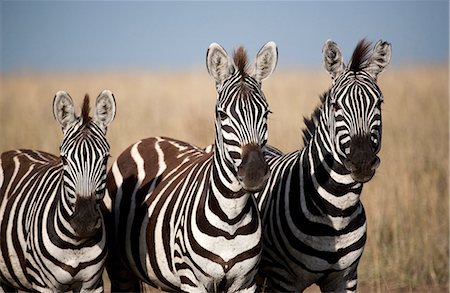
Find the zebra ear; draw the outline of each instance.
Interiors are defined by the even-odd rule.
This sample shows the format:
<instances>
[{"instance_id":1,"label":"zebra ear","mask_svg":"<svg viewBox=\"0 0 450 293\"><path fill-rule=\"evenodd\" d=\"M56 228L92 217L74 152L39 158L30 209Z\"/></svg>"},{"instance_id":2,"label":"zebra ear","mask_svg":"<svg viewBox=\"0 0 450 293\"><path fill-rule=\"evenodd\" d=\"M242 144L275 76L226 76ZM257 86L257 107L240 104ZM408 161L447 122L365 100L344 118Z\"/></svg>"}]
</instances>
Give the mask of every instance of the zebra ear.
<instances>
[{"instance_id":1,"label":"zebra ear","mask_svg":"<svg viewBox=\"0 0 450 293\"><path fill-rule=\"evenodd\" d=\"M275 42L271 41L263 46L259 51L256 58L255 65L255 79L259 82L267 78L272 74L275 69L277 64L278 54L277 46Z\"/></svg>"},{"instance_id":2,"label":"zebra ear","mask_svg":"<svg viewBox=\"0 0 450 293\"><path fill-rule=\"evenodd\" d=\"M376 79L378 74L382 72L386 66L390 63L391 55L391 44L385 41L379 40L376 44L373 51L372 55L369 59L367 63L366 71L370 74Z\"/></svg>"},{"instance_id":3,"label":"zebra ear","mask_svg":"<svg viewBox=\"0 0 450 293\"><path fill-rule=\"evenodd\" d=\"M111 91L107 90L103 90L99 95L96 100L96 107L94 116L93 121L105 130L110 124L113 120L115 116L116 112L116 105L114 96Z\"/></svg>"},{"instance_id":4,"label":"zebra ear","mask_svg":"<svg viewBox=\"0 0 450 293\"><path fill-rule=\"evenodd\" d=\"M324 59L324 64L325 68L330 74L332 78L333 79L334 79L342 73L343 73L345 67L343 57L341 52L339 48L336 43L331 40L327 40L322 50L323 55Z\"/></svg>"},{"instance_id":5,"label":"zebra ear","mask_svg":"<svg viewBox=\"0 0 450 293\"><path fill-rule=\"evenodd\" d=\"M207 69L211 77L213 77L216 82L216 84L220 84L229 77L230 73L229 69L230 65L228 55L224 49L220 45L216 43L212 43L209 47L207 52L206 63Z\"/></svg>"},{"instance_id":6,"label":"zebra ear","mask_svg":"<svg viewBox=\"0 0 450 293\"><path fill-rule=\"evenodd\" d=\"M76 120L76 118L73 101L69 94L64 91L58 91L55 95L53 103L53 113L55 118L59 123L62 127L64 129L71 123Z\"/></svg>"}]
</instances>

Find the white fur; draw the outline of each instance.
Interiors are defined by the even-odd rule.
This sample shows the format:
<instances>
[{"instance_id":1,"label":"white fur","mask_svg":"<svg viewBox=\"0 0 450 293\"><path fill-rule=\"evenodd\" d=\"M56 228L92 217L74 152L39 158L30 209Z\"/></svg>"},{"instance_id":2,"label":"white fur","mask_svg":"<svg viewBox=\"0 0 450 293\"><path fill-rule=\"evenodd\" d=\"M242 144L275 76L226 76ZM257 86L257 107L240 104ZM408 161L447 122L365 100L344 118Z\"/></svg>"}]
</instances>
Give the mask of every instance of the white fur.
<instances>
[{"instance_id":1,"label":"white fur","mask_svg":"<svg viewBox=\"0 0 450 293\"><path fill-rule=\"evenodd\" d=\"M391 44L385 41L379 40L376 44L373 51L372 55L368 61L368 65L366 71L372 75L376 79L378 74L382 72L386 66L390 63L391 55Z\"/></svg>"},{"instance_id":2,"label":"white fur","mask_svg":"<svg viewBox=\"0 0 450 293\"><path fill-rule=\"evenodd\" d=\"M114 119L116 112L116 105L114 96L111 91L107 90L103 90L97 98L96 103L96 108L95 113L93 118L94 122L98 124L104 131Z\"/></svg>"},{"instance_id":3,"label":"white fur","mask_svg":"<svg viewBox=\"0 0 450 293\"><path fill-rule=\"evenodd\" d=\"M323 60L325 68L329 73L334 80L338 76L343 72L345 67L344 62L343 56L340 49L335 42L331 40L327 40L322 50L323 56Z\"/></svg>"},{"instance_id":4,"label":"white fur","mask_svg":"<svg viewBox=\"0 0 450 293\"><path fill-rule=\"evenodd\" d=\"M256 58L255 65L255 71L254 76L256 80L260 82L265 79L269 77L274 71L277 64L278 57L278 53L276 44L272 40L263 46L259 51Z\"/></svg>"},{"instance_id":5,"label":"white fur","mask_svg":"<svg viewBox=\"0 0 450 293\"><path fill-rule=\"evenodd\" d=\"M55 95L53 105L53 111L55 119L59 122L63 129L63 130L76 119L75 111L73 101L69 94L63 91L58 91Z\"/></svg>"},{"instance_id":6,"label":"white fur","mask_svg":"<svg viewBox=\"0 0 450 293\"><path fill-rule=\"evenodd\" d=\"M217 43L212 43L209 47L207 53L207 61L206 63L209 74L213 77L216 82L216 84L220 84L229 77L230 73L229 69L230 63L227 52Z\"/></svg>"}]
</instances>

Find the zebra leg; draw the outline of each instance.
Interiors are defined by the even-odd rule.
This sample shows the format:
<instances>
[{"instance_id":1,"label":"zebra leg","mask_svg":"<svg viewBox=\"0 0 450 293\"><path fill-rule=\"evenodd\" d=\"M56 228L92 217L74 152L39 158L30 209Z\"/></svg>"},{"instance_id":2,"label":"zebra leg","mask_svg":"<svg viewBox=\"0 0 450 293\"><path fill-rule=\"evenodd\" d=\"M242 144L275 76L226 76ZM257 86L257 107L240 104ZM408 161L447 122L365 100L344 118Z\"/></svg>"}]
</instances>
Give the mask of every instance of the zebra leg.
<instances>
[{"instance_id":1,"label":"zebra leg","mask_svg":"<svg viewBox=\"0 0 450 293\"><path fill-rule=\"evenodd\" d=\"M141 286L140 281L133 273L126 269L117 255L118 254L109 253L106 262L106 268L111 284L111 292L141 292Z\"/></svg>"},{"instance_id":2,"label":"zebra leg","mask_svg":"<svg viewBox=\"0 0 450 293\"><path fill-rule=\"evenodd\" d=\"M205 288L209 285L207 283L203 284L199 281L197 277L189 266L184 263L174 266L179 268L178 273L181 281L180 288L180 292L187 293L187 292L196 293L201 293L216 292L213 284L209 284L212 288Z\"/></svg>"},{"instance_id":3,"label":"zebra leg","mask_svg":"<svg viewBox=\"0 0 450 293\"><path fill-rule=\"evenodd\" d=\"M235 291L231 291L233 292L242 293L252 293L256 292L257 288L256 282L255 284L252 284L254 285L248 288L243 289Z\"/></svg>"},{"instance_id":4,"label":"zebra leg","mask_svg":"<svg viewBox=\"0 0 450 293\"><path fill-rule=\"evenodd\" d=\"M256 277L257 270L255 268L254 270L245 276L242 276L242 278L234 278L234 282L227 288L226 292L231 293L237 292L242 293L250 293L257 292L258 286L257 288Z\"/></svg>"},{"instance_id":5,"label":"zebra leg","mask_svg":"<svg viewBox=\"0 0 450 293\"><path fill-rule=\"evenodd\" d=\"M105 266L111 285L111 292L141 292L141 283L139 279L129 270L126 267L123 263L118 253L116 246L109 243L108 248L108 254L105 262ZM109 241L112 238L108 238Z\"/></svg>"},{"instance_id":6,"label":"zebra leg","mask_svg":"<svg viewBox=\"0 0 450 293\"><path fill-rule=\"evenodd\" d=\"M16 293L19 291L16 288L12 287L9 286L4 283L0 283L0 293Z\"/></svg>"},{"instance_id":7,"label":"zebra leg","mask_svg":"<svg viewBox=\"0 0 450 293\"><path fill-rule=\"evenodd\" d=\"M356 265L349 269L351 270L346 270L342 272L337 273L333 273L320 280L317 284L318 284L322 292L338 292L355 293L357 286L357 278Z\"/></svg>"},{"instance_id":8,"label":"zebra leg","mask_svg":"<svg viewBox=\"0 0 450 293\"><path fill-rule=\"evenodd\" d=\"M274 292L303 292L306 286L300 288L298 283L297 285L292 281L296 279L290 272L283 267L275 265L271 267L266 266L264 274L262 274L259 276L262 280L258 289L259 292L271 293Z\"/></svg>"},{"instance_id":9,"label":"zebra leg","mask_svg":"<svg viewBox=\"0 0 450 293\"><path fill-rule=\"evenodd\" d=\"M108 248L108 252L105 263L105 267L111 284L111 292L141 292L141 283L139 279L130 271L126 267L123 263L119 254L115 240L114 232L114 228L111 224L112 222L111 215L103 204L101 207L104 218L107 235Z\"/></svg>"},{"instance_id":10,"label":"zebra leg","mask_svg":"<svg viewBox=\"0 0 450 293\"><path fill-rule=\"evenodd\" d=\"M83 286L87 283L82 283L80 282L78 286L77 286L72 289L73 293L104 293L103 280L101 277L98 282L93 286L89 287L85 287Z\"/></svg>"},{"instance_id":11,"label":"zebra leg","mask_svg":"<svg viewBox=\"0 0 450 293\"><path fill-rule=\"evenodd\" d=\"M348 272L345 277L346 281L346 292L356 292L357 284L357 267L358 263L357 263L353 265Z\"/></svg>"}]
</instances>

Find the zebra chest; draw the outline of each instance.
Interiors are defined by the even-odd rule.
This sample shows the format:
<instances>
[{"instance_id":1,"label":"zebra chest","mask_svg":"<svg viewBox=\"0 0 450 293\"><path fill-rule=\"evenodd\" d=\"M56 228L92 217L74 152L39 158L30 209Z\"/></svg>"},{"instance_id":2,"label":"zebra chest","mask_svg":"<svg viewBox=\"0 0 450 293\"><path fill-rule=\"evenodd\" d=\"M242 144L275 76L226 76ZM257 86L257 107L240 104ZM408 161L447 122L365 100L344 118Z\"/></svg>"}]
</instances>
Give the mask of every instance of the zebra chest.
<instances>
[{"instance_id":1,"label":"zebra chest","mask_svg":"<svg viewBox=\"0 0 450 293\"><path fill-rule=\"evenodd\" d=\"M185 214L177 230L173 255L175 273L183 285L183 280L195 283L209 291L213 288L239 286L249 278L249 272L253 271L258 262L261 248L261 224L257 215L256 205L249 213L243 213L239 220L228 222L207 209L195 210Z\"/></svg>"},{"instance_id":2,"label":"zebra chest","mask_svg":"<svg viewBox=\"0 0 450 293\"><path fill-rule=\"evenodd\" d=\"M183 257L200 264L201 267L206 269L214 267L213 271L219 271L226 273L235 263L235 257L245 251L258 247L261 237L261 229L260 225L252 229L249 227L252 221L248 215L242 222L232 225L227 225L219 221L215 223L209 221L205 218L197 217L197 220L190 218L188 223L179 226L175 239L175 256L179 255ZM247 229L251 231L244 231Z\"/></svg>"},{"instance_id":3,"label":"zebra chest","mask_svg":"<svg viewBox=\"0 0 450 293\"><path fill-rule=\"evenodd\" d=\"M362 255L366 238L366 226L365 222L363 224L354 228L348 226L341 230L334 230L331 227L323 230L331 233L328 234L316 235L308 235L304 233L297 232L295 236L300 244L291 248L291 254L296 256L297 262L302 264L302 267L307 269L307 271L317 273L329 271L337 271L349 268L357 262ZM321 225L322 229L324 224L316 225L315 231L319 231ZM295 266L296 262L290 263ZM304 249L308 246L308 250Z\"/></svg>"},{"instance_id":4,"label":"zebra chest","mask_svg":"<svg viewBox=\"0 0 450 293\"><path fill-rule=\"evenodd\" d=\"M97 259L100 260L103 253L103 249L100 244L90 247L74 247L70 248L66 247L62 248L49 243L44 247L36 247L38 244L33 240L28 241L25 257L28 265L28 269L32 269L36 272L38 268L45 268L44 270L40 270L43 275L46 271L50 272L58 281L65 283L70 282L72 279L81 277L80 273L90 275L90 273L85 270L86 266L85 264ZM98 262L98 266L102 267L102 262ZM92 271L95 272L96 268ZM47 278L44 275L43 278Z\"/></svg>"},{"instance_id":5,"label":"zebra chest","mask_svg":"<svg viewBox=\"0 0 450 293\"><path fill-rule=\"evenodd\" d=\"M25 258L26 264L26 274L33 279L33 288L39 291L49 288L59 291L64 291L71 290L72 286L87 280L92 280L94 276L101 272L106 255L105 250L105 230L99 240L101 241L89 241L72 239L54 230L51 232L45 228L37 229L35 227L29 230L26 242Z\"/></svg>"}]
</instances>

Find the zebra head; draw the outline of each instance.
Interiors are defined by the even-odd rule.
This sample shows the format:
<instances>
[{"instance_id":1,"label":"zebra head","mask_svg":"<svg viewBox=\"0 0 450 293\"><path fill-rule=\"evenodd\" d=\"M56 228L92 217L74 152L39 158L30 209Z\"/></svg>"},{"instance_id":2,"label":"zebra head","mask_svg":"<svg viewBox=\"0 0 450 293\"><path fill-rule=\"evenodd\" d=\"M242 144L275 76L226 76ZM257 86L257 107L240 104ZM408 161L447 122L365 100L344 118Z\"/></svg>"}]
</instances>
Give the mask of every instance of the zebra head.
<instances>
[{"instance_id":1,"label":"zebra head","mask_svg":"<svg viewBox=\"0 0 450 293\"><path fill-rule=\"evenodd\" d=\"M227 53L220 45L213 43L209 46L207 54L207 67L209 74L215 79L218 96L216 106L216 144L218 155L223 156L223 160L234 173L243 189L250 192L256 192L262 189L269 176L269 168L264 158L263 153L267 140L267 117L270 112L264 95L261 88L261 82L272 74L276 66L277 60L277 48L275 42L269 42L258 51L254 66L250 67L247 63L247 56L245 50L241 47L234 52L233 59L229 59Z\"/></svg>"},{"instance_id":2,"label":"zebra head","mask_svg":"<svg viewBox=\"0 0 450 293\"><path fill-rule=\"evenodd\" d=\"M334 155L336 160L343 163L346 169L350 172L353 179L358 182L366 182L371 179L380 163L380 159L377 155L380 150L382 126L381 113L381 104L383 100L383 95L377 84L377 77L390 62L391 52L391 45L384 41L378 41L372 51L370 43L365 40L361 40L356 47L348 66L345 65L340 50L334 41L328 40L325 44L323 50L325 68L331 75L333 83L328 93L324 97L324 110L329 118L330 137L335 151Z\"/></svg>"},{"instance_id":3,"label":"zebra head","mask_svg":"<svg viewBox=\"0 0 450 293\"><path fill-rule=\"evenodd\" d=\"M68 214L71 215L70 222L71 226L80 237L91 237L101 226L101 217L96 203L103 198L105 189L107 161L110 147L106 139L106 132L107 128L114 118L116 108L114 96L110 91L104 90L97 98L94 118L89 116L89 95L85 96L80 117L75 114L73 101L66 92L60 91L55 95L53 107L55 119L59 122L62 127L64 136L60 149L60 156L63 166L63 187L66 195Z\"/></svg>"}]
</instances>

